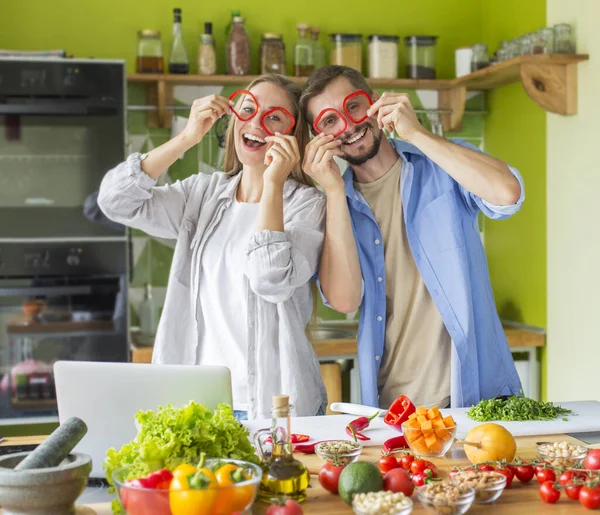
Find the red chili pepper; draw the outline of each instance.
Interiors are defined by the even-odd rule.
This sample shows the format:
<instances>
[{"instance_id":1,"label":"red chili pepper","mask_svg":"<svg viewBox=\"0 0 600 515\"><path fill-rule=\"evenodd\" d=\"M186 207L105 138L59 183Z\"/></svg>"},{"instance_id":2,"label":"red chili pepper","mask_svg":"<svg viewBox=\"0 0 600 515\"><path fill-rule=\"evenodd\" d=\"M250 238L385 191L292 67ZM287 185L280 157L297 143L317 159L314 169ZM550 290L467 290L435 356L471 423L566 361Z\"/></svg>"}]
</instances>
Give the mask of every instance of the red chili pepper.
<instances>
[{"instance_id":1,"label":"red chili pepper","mask_svg":"<svg viewBox=\"0 0 600 515\"><path fill-rule=\"evenodd\" d=\"M350 422L346 428L346 433L349 435L354 437L355 441L357 439L365 441L366 440L370 440L370 438L361 433L362 430L367 428L372 420L380 413L377 412L368 418L366 417L360 417Z\"/></svg>"},{"instance_id":2,"label":"red chili pepper","mask_svg":"<svg viewBox=\"0 0 600 515\"><path fill-rule=\"evenodd\" d=\"M408 448L408 446L404 436L400 435L401 436L394 437L387 440L383 445L383 451L387 453L393 452L395 450Z\"/></svg>"},{"instance_id":3,"label":"red chili pepper","mask_svg":"<svg viewBox=\"0 0 600 515\"><path fill-rule=\"evenodd\" d=\"M384 418L384 422L395 429L400 431L402 423L403 423L409 419L407 418L417 410L414 405L407 396L402 395L395 399Z\"/></svg>"},{"instance_id":4,"label":"red chili pepper","mask_svg":"<svg viewBox=\"0 0 600 515\"><path fill-rule=\"evenodd\" d=\"M293 444L306 442L310 440L310 436L305 434L292 434L290 438L291 438L291 443ZM264 440L265 445L266 444L270 444L272 443L272 439L273 438L269 437Z\"/></svg>"},{"instance_id":5,"label":"red chili pepper","mask_svg":"<svg viewBox=\"0 0 600 515\"><path fill-rule=\"evenodd\" d=\"M323 441L318 441L313 443L307 444L299 444L294 446L294 451L296 451L305 454L313 454L316 452L315 449L316 445L322 442L333 441L331 440L327 440Z\"/></svg>"}]
</instances>

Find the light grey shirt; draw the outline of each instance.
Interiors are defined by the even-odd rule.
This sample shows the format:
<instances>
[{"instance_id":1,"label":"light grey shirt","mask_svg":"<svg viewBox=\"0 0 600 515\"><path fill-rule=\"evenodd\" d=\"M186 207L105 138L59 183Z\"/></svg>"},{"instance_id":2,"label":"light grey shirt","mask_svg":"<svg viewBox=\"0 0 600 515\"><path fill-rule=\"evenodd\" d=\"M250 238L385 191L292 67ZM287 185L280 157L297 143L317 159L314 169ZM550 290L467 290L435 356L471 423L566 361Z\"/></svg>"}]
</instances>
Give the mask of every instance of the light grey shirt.
<instances>
[{"instance_id":1,"label":"light grey shirt","mask_svg":"<svg viewBox=\"0 0 600 515\"><path fill-rule=\"evenodd\" d=\"M316 355L304 332L312 312L311 279L317 270L324 239L326 200L318 190L288 179L284 187L284 232L265 231L254 233L247 247L245 273L247 279L248 419L269 418L273 395L288 394L298 416L311 416L327 406L327 398ZM141 170L140 154L136 153L108 173L101 184L98 202L103 212L113 221L142 230L152 236L177 240L171 267L165 302L155 341L152 363L196 365L199 347L204 344L199 337L199 314L205 315L199 302L200 260L204 246L234 199L241 175L231 176L219 172L211 175L197 174L171 185L157 186L155 181Z\"/></svg>"}]
</instances>

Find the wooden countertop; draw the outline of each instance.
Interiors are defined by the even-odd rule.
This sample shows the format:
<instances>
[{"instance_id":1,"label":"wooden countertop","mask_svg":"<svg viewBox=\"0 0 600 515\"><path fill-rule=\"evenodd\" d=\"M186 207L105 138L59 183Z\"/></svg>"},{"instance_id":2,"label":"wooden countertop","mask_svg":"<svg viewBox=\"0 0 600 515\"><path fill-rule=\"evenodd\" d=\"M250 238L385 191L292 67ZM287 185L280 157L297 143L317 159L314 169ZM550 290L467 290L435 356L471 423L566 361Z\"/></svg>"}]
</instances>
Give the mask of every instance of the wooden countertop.
<instances>
[{"instance_id":1,"label":"wooden countertop","mask_svg":"<svg viewBox=\"0 0 600 515\"><path fill-rule=\"evenodd\" d=\"M553 506L545 503L539 498L539 486L535 479L527 485L523 485L515 479L512 486L504 492L498 501L491 505L474 505L468 513L496 515L572 515L590 513L578 503L567 498L563 493L559 502ZM303 506L304 513L308 515L327 513L329 515L352 515L352 509L344 504L339 497L326 492L320 485L314 475L310 478L312 487L307 491L308 501ZM449 452L446 458L433 460L445 476L453 466L465 466L467 461L461 448L456 444ZM541 437L531 436L517 438L518 456L524 459L535 459L535 444ZM308 467L312 474L316 474L321 464L319 458L315 456L297 455ZM44 437L25 437L21 438L8 438L1 445L10 445L39 443ZM380 449L376 447L365 448L361 459L374 462L380 454ZM89 506L99 515L110 515L111 511L108 503ZM543 441L568 441L581 444L576 439L563 435L545 436ZM419 502L417 496L413 493L414 513L419 514L426 512ZM268 507L258 502L252 511L256 515L263 515Z\"/></svg>"}]
</instances>

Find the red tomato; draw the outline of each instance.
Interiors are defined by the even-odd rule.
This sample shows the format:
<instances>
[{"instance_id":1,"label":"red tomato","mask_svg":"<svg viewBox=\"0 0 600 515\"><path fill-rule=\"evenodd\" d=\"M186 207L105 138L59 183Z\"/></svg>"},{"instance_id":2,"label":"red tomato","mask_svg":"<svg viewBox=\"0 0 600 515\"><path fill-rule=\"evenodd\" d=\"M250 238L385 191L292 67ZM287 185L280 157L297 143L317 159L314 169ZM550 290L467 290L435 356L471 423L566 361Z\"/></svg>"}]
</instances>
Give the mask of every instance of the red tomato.
<instances>
[{"instance_id":1,"label":"red tomato","mask_svg":"<svg viewBox=\"0 0 600 515\"><path fill-rule=\"evenodd\" d=\"M579 500L584 507L588 509L596 509L600 507L600 487L590 488L586 486L583 486L580 491Z\"/></svg>"},{"instance_id":2,"label":"red tomato","mask_svg":"<svg viewBox=\"0 0 600 515\"><path fill-rule=\"evenodd\" d=\"M266 515L302 515L303 513L302 507L300 505L296 500L288 499L284 505L272 505L266 510Z\"/></svg>"},{"instance_id":3,"label":"red tomato","mask_svg":"<svg viewBox=\"0 0 600 515\"><path fill-rule=\"evenodd\" d=\"M423 472L427 468L428 461L423 459L415 459L411 464L410 469L411 473L415 474Z\"/></svg>"},{"instance_id":4,"label":"red tomato","mask_svg":"<svg viewBox=\"0 0 600 515\"><path fill-rule=\"evenodd\" d=\"M399 467L400 465L397 460L393 455L389 454L385 454L380 457L378 464L381 472L384 474L394 469Z\"/></svg>"},{"instance_id":5,"label":"red tomato","mask_svg":"<svg viewBox=\"0 0 600 515\"><path fill-rule=\"evenodd\" d=\"M560 496L560 491L554 488L554 481L545 481L540 487L540 496L544 502L554 504L559 500Z\"/></svg>"},{"instance_id":6,"label":"red tomato","mask_svg":"<svg viewBox=\"0 0 600 515\"><path fill-rule=\"evenodd\" d=\"M583 465L585 469L590 470L600 470L600 449L590 449L584 461Z\"/></svg>"},{"instance_id":7,"label":"red tomato","mask_svg":"<svg viewBox=\"0 0 600 515\"><path fill-rule=\"evenodd\" d=\"M582 485L577 485L573 486L568 486L564 489L568 497L573 500L579 500L580 496L580 492L582 488Z\"/></svg>"},{"instance_id":8,"label":"red tomato","mask_svg":"<svg viewBox=\"0 0 600 515\"><path fill-rule=\"evenodd\" d=\"M558 480L559 484L565 486L573 482L573 480L586 480L588 475L584 472L579 472L568 470L561 474Z\"/></svg>"},{"instance_id":9,"label":"red tomato","mask_svg":"<svg viewBox=\"0 0 600 515\"><path fill-rule=\"evenodd\" d=\"M425 460L425 464L426 464L425 470L429 469L432 473L432 477L437 478L438 476L438 471L434 463L430 462L432 461Z\"/></svg>"},{"instance_id":10,"label":"red tomato","mask_svg":"<svg viewBox=\"0 0 600 515\"><path fill-rule=\"evenodd\" d=\"M409 497L411 496L414 490L414 486L413 483L405 470L401 468L397 468L387 472L384 476L384 490L396 493L400 492Z\"/></svg>"},{"instance_id":11,"label":"red tomato","mask_svg":"<svg viewBox=\"0 0 600 515\"><path fill-rule=\"evenodd\" d=\"M507 478L506 483L506 488L510 488L511 485L514 477L514 475L513 471L509 468L498 468L497 470L496 468L496 472L503 475Z\"/></svg>"},{"instance_id":12,"label":"red tomato","mask_svg":"<svg viewBox=\"0 0 600 515\"><path fill-rule=\"evenodd\" d=\"M414 461L415 459L414 455L410 454L404 454L400 460L401 467L406 471L410 471L411 467L411 465Z\"/></svg>"},{"instance_id":13,"label":"red tomato","mask_svg":"<svg viewBox=\"0 0 600 515\"><path fill-rule=\"evenodd\" d=\"M485 471L490 472L495 470L493 466L489 465L478 465L477 469L478 468L481 471Z\"/></svg>"},{"instance_id":14,"label":"red tomato","mask_svg":"<svg viewBox=\"0 0 600 515\"><path fill-rule=\"evenodd\" d=\"M337 466L330 462L326 462L321 468L318 475L319 481L322 487L331 493L338 494L338 487L339 477L345 466Z\"/></svg>"},{"instance_id":15,"label":"red tomato","mask_svg":"<svg viewBox=\"0 0 600 515\"><path fill-rule=\"evenodd\" d=\"M527 483L531 481L535 473L534 468L526 462L523 463L515 467L515 475L519 481L523 483Z\"/></svg>"},{"instance_id":16,"label":"red tomato","mask_svg":"<svg viewBox=\"0 0 600 515\"><path fill-rule=\"evenodd\" d=\"M424 485L427 478L428 477L426 473L422 472L421 472L416 473L411 475L411 479L414 485L418 487L422 486Z\"/></svg>"},{"instance_id":17,"label":"red tomato","mask_svg":"<svg viewBox=\"0 0 600 515\"><path fill-rule=\"evenodd\" d=\"M536 474L536 478L539 484L541 484L547 481L552 481L552 482L556 481L556 475L553 469L541 469Z\"/></svg>"}]
</instances>

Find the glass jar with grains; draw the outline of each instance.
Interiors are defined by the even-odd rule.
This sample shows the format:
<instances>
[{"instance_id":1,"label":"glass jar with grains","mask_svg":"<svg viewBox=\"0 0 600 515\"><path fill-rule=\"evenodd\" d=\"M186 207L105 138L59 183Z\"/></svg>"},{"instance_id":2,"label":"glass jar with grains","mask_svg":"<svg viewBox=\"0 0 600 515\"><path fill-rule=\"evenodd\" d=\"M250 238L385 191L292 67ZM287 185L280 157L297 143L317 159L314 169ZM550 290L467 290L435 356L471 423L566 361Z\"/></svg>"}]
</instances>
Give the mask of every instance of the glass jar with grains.
<instances>
[{"instance_id":1,"label":"glass jar with grains","mask_svg":"<svg viewBox=\"0 0 600 515\"><path fill-rule=\"evenodd\" d=\"M260 73L263 74L272 73L286 75L285 46L281 34L265 33L262 37L260 48Z\"/></svg>"},{"instance_id":2,"label":"glass jar with grains","mask_svg":"<svg viewBox=\"0 0 600 515\"><path fill-rule=\"evenodd\" d=\"M368 56L369 78L398 78L398 51L399 37L395 36L377 35L370 35L368 38Z\"/></svg>"},{"instance_id":3,"label":"glass jar with grains","mask_svg":"<svg viewBox=\"0 0 600 515\"><path fill-rule=\"evenodd\" d=\"M244 26L245 19L242 17L237 16L233 18L233 23L231 31L228 37L227 47L228 67L227 74L234 75L248 75L250 72L250 43L249 38Z\"/></svg>"},{"instance_id":4,"label":"glass jar with grains","mask_svg":"<svg viewBox=\"0 0 600 515\"><path fill-rule=\"evenodd\" d=\"M362 73L362 35L358 34L330 34L330 41L331 45L330 54L330 63L333 65L338 65L351 67Z\"/></svg>"},{"instance_id":5,"label":"glass jar with grains","mask_svg":"<svg viewBox=\"0 0 600 515\"><path fill-rule=\"evenodd\" d=\"M214 75L216 72L216 55L214 39L212 33L212 23L208 22L205 25L205 33L200 36L198 54L198 73L201 75Z\"/></svg>"},{"instance_id":6,"label":"glass jar with grains","mask_svg":"<svg viewBox=\"0 0 600 515\"><path fill-rule=\"evenodd\" d=\"M163 73L164 68L163 51L160 31L146 29L138 32L137 59L137 73Z\"/></svg>"}]
</instances>

